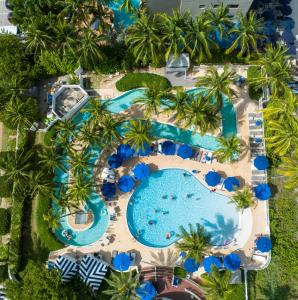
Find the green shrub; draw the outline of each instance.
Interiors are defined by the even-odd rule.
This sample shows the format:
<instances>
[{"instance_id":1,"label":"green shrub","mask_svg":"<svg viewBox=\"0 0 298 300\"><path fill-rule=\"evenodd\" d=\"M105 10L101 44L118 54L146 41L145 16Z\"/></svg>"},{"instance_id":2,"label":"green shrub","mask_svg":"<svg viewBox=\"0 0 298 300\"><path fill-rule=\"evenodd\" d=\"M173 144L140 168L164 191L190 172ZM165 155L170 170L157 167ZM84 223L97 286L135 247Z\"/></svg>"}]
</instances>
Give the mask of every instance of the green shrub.
<instances>
[{"instance_id":1,"label":"green shrub","mask_svg":"<svg viewBox=\"0 0 298 300\"><path fill-rule=\"evenodd\" d=\"M0 262L6 262L8 259L8 255L9 245L7 244L1 244L0 247Z\"/></svg>"},{"instance_id":2,"label":"green shrub","mask_svg":"<svg viewBox=\"0 0 298 300\"><path fill-rule=\"evenodd\" d=\"M8 233L9 232L10 222L10 214L8 210L3 208L0 208L0 235L4 235Z\"/></svg>"},{"instance_id":3,"label":"green shrub","mask_svg":"<svg viewBox=\"0 0 298 300\"><path fill-rule=\"evenodd\" d=\"M0 268L0 283L1 283L7 279L8 279L8 266L6 265L1 265Z\"/></svg>"},{"instance_id":4,"label":"green shrub","mask_svg":"<svg viewBox=\"0 0 298 300\"><path fill-rule=\"evenodd\" d=\"M186 270L180 267L176 266L174 269L174 275L180 278L186 278L187 273Z\"/></svg>"},{"instance_id":5,"label":"green shrub","mask_svg":"<svg viewBox=\"0 0 298 300\"><path fill-rule=\"evenodd\" d=\"M7 198L11 196L12 190L12 183L8 181L7 176L0 176L0 197Z\"/></svg>"},{"instance_id":6,"label":"green shrub","mask_svg":"<svg viewBox=\"0 0 298 300\"><path fill-rule=\"evenodd\" d=\"M258 71L259 67L257 66L250 66L247 71L248 85L248 89L250 98L255 100L259 100L259 99L262 95L262 89L256 89L250 82L251 79L257 77L258 75Z\"/></svg>"},{"instance_id":7,"label":"green shrub","mask_svg":"<svg viewBox=\"0 0 298 300\"><path fill-rule=\"evenodd\" d=\"M118 81L116 83L116 88L120 91L126 91L137 88L145 87L148 85L153 84L155 83L160 84L161 89L166 89L170 87L171 87L171 85L168 79L162 76L156 74L146 73L129 73L122 78Z\"/></svg>"},{"instance_id":8,"label":"green shrub","mask_svg":"<svg viewBox=\"0 0 298 300\"><path fill-rule=\"evenodd\" d=\"M44 138L44 144L47 146L52 146L53 144L53 138L54 138L56 134L55 125L52 127L45 133Z\"/></svg>"}]
</instances>

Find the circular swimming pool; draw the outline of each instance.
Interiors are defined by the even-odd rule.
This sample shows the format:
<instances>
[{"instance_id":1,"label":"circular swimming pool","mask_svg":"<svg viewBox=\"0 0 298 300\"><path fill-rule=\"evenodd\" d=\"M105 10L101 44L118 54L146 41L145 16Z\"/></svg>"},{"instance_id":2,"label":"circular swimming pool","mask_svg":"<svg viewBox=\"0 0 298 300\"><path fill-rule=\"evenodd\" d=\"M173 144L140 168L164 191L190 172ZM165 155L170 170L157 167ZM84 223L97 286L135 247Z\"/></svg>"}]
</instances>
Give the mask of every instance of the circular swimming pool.
<instances>
[{"instance_id":1,"label":"circular swimming pool","mask_svg":"<svg viewBox=\"0 0 298 300\"><path fill-rule=\"evenodd\" d=\"M177 234L181 225L188 229L188 224L195 224L200 223L212 236L212 244L218 246L230 243L235 237L236 232L238 231L239 215L234 204L229 202L229 198L217 193L212 193L203 185L199 181L195 176L187 171L180 169L164 169L152 173L148 179L141 182L136 189L130 199L127 210L127 221L130 232L138 241L147 246L160 248L169 246L178 240Z\"/></svg>"}]
</instances>

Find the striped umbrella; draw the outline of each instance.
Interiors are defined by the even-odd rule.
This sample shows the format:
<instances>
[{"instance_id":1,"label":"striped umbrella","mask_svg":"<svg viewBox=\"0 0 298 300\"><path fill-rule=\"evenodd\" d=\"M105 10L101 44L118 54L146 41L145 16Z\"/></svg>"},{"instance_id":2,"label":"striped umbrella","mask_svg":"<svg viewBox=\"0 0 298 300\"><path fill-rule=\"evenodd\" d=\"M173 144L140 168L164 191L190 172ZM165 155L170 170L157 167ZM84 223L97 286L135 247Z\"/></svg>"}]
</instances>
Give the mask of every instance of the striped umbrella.
<instances>
[{"instance_id":1,"label":"striped umbrella","mask_svg":"<svg viewBox=\"0 0 298 300\"><path fill-rule=\"evenodd\" d=\"M91 255L85 255L83 259L80 264L79 273L79 275L83 282L87 285L91 287L94 291L99 289L100 285L106 274L108 270L108 266L106 263L99 259Z\"/></svg>"},{"instance_id":2,"label":"striped umbrella","mask_svg":"<svg viewBox=\"0 0 298 300\"><path fill-rule=\"evenodd\" d=\"M63 282L67 282L71 280L77 273L78 269L78 265L75 259L69 256L58 256L58 257L53 267L60 271L62 279Z\"/></svg>"}]
</instances>

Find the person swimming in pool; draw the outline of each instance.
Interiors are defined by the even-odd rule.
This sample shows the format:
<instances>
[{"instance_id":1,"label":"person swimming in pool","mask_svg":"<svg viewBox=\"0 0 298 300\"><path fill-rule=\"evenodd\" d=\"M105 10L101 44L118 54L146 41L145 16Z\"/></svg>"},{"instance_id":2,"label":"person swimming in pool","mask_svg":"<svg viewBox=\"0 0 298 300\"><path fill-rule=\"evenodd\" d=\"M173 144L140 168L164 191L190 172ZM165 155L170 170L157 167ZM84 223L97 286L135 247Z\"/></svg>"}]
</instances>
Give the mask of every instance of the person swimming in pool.
<instances>
[{"instance_id":1,"label":"person swimming in pool","mask_svg":"<svg viewBox=\"0 0 298 300\"><path fill-rule=\"evenodd\" d=\"M149 220L148 224L151 225L152 225L156 223L152 220Z\"/></svg>"},{"instance_id":2,"label":"person swimming in pool","mask_svg":"<svg viewBox=\"0 0 298 300\"><path fill-rule=\"evenodd\" d=\"M177 198L177 196L176 195L172 195L171 198L172 200L176 200Z\"/></svg>"},{"instance_id":3,"label":"person swimming in pool","mask_svg":"<svg viewBox=\"0 0 298 300\"><path fill-rule=\"evenodd\" d=\"M166 199L167 197L168 196L164 195L163 194L162 199Z\"/></svg>"},{"instance_id":4,"label":"person swimming in pool","mask_svg":"<svg viewBox=\"0 0 298 300\"><path fill-rule=\"evenodd\" d=\"M171 238L171 234L172 233L168 232L166 234L166 239L170 239Z\"/></svg>"},{"instance_id":5,"label":"person swimming in pool","mask_svg":"<svg viewBox=\"0 0 298 300\"><path fill-rule=\"evenodd\" d=\"M163 215L169 214L169 213L168 209L167 211L163 211Z\"/></svg>"}]
</instances>

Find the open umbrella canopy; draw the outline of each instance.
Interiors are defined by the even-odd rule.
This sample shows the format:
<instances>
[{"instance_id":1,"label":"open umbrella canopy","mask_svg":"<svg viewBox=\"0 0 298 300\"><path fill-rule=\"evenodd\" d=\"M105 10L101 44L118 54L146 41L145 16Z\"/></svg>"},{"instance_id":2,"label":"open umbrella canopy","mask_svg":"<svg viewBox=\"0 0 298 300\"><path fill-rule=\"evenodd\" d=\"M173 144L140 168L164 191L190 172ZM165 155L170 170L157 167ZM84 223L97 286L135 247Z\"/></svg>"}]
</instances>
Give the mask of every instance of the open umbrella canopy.
<instances>
[{"instance_id":1,"label":"open umbrella canopy","mask_svg":"<svg viewBox=\"0 0 298 300\"><path fill-rule=\"evenodd\" d=\"M224 187L227 191L231 192L239 188L240 186L240 181L235 177L227 177L224 181Z\"/></svg>"},{"instance_id":2,"label":"open umbrella canopy","mask_svg":"<svg viewBox=\"0 0 298 300\"><path fill-rule=\"evenodd\" d=\"M59 256L58 257L53 266L56 269L60 271L62 281L65 282L67 282L71 280L77 273L78 269L78 265L75 259L69 256L65 256Z\"/></svg>"},{"instance_id":3,"label":"open umbrella canopy","mask_svg":"<svg viewBox=\"0 0 298 300\"><path fill-rule=\"evenodd\" d=\"M291 3L291 0L279 0L279 3L282 5L287 5Z\"/></svg>"},{"instance_id":4,"label":"open umbrella canopy","mask_svg":"<svg viewBox=\"0 0 298 300\"><path fill-rule=\"evenodd\" d=\"M270 239L269 238L269 237L264 236L259 238L258 238L256 242L257 250L258 250L262 252L268 252L270 251L272 247L272 243Z\"/></svg>"},{"instance_id":5,"label":"open umbrella canopy","mask_svg":"<svg viewBox=\"0 0 298 300\"><path fill-rule=\"evenodd\" d=\"M152 150L151 146L147 143L144 143L143 145L143 149L142 146L138 151L138 155L141 156L149 156L152 151Z\"/></svg>"},{"instance_id":6,"label":"open umbrella canopy","mask_svg":"<svg viewBox=\"0 0 298 300\"><path fill-rule=\"evenodd\" d=\"M282 38L287 44L291 44L295 42L295 37L292 31L290 30L285 30L282 34Z\"/></svg>"},{"instance_id":7,"label":"open umbrella canopy","mask_svg":"<svg viewBox=\"0 0 298 300\"><path fill-rule=\"evenodd\" d=\"M288 49L288 54L291 55L296 55L297 52L295 44L293 45L287 45Z\"/></svg>"},{"instance_id":8,"label":"open umbrella canopy","mask_svg":"<svg viewBox=\"0 0 298 300\"><path fill-rule=\"evenodd\" d=\"M154 286L150 281L147 281L140 285L140 287L136 289L137 296L141 299L144 300L150 300L154 299L157 294L156 288Z\"/></svg>"},{"instance_id":9,"label":"open umbrella canopy","mask_svg":"<svg viewBox=\"0 0 298 300\"><path fill-rule=\"evenodd\" d=\"M255 195L258 199L263 200L268 200L271 196L271 191L270 187L266 184L258 184L254 189Z\"/></svg>"},{"instance_id":10,"label":"open umbrella canopy","mask_svg":"<svg viewBox=\"0 0 298 300\"><path fill-rule=\"evenodd\" d=\"M277 9L280 10L283 15L287 16L291 15L292 11L292 8L290 6L286 5L281 5L283 6L278 6Z\"/></svg>"},{"instance_id":11,"label":"open umbrella canopy","mask_svg":"<svg viewBox=\"0 0 298 300\"><path fill-rule=\"evenodd\" d=\"M117 168L121 166L123 160L120 155L116 154L113 154L109 157L108 162L109 166L112 168Z\"/></svg>"},{"instance_id":12,"label":"open umbrella canopy","mask_svg":"<svg viewBox=\"0 0 298 300\"><path fill-rule=\"evenodd\" d=\"M265 170L269 167L269 163L267 157L263 155L259 155L261 156L257 156L254 160L254 166L259 170Z\"/></svg>"},{"instance_id":13,"label":"open umbrella canopy","mask_svg":"<svg viewBox=\"0 0 298 300\"><path fill-rule=\"evenodd\" d=\"M129 192L133 189L134 185L134 181L132 177L127 175L125 175L121 177L118 182L118 188L123 192Z\"/></svg>"},{"instance_id":14,"label":"open umbrella canopy","mask_svg":"<svg viewBox=\"0 0 298 300\"><path fill-rule=\"evenodd\" d=\"M221 179L221 178L220 174L214 171L210 171L205 175L205 179L206 183L210 186L214 186L213 187L219 184Z\"/></svg>"},{"instance_id":15,"label":"open umbrella canopy","mask_svg":"<svg viewBox=\"0 0 298 300\"><path fill-rule=\"evenodd\" d=\"M129 144L122 144L117 147L117 154L124 160L130 159L133 155L135 151L134 150Z\"/></svg>"},{"instance_id":16,"label":"open umbrella canopy","mask_svg":"<svg viewBox=\"0 0 298 300\"><path fill-rule=\"evenodd\" d=\"M113 260L113 265L116 270L121 271L127 271L129 268L131 264L131 260L129 256L125 252L124 254L123 252L116 255Z\"/></svg>"},{"instance_id":17,"label":"open umbrella canopy","mask_svg":"<svg viewBox=\"0 0 298 300\"><path fill-rule=\"evenodd\" d=\"M177 153L181 158L186 159L191 157L193 153L193 149L189 146L185 144L184 144L180 146Z\"/></svg>"},{"instance_id":18,"label":"open umbrella canopy","mask_svg":"<svg viewBox=\"0 0 298 300\"><path fill-rule=\"evenodd\" d=\"M203 264L205 271L209 273L211 270L213 265L217 267L215 268L221 268L222 266L222 264L218 258L214 256L209 256L205 258Z\"/></svg>"},{"instance_id":19,"label":"open umbrella canopy","mask_svg":"<svg viewBox=\"0 0 298 300\"><path fill-rule=\"evenodd\" d=\"M162 152L166 155L175 155L176 153L176 147L175 143L174 143L170 141L166 141L162 143Z\"/></svg>"},{"instance_id":20,"label":"open umbrella canopy","mask_svg":"<svg viewBox=\"0 0 298 300\"><path fill-rule=\"evenodd\" d=\"M187 258L184 263L184 267L187 272L192 273L197 271L200 265L199 262L195 262L197 261L193 258Z\"/></svg>"},{"instance_id":21,"label":"open umbrella canopy","mask_svg":"<svg viewBox=\"0 0 298 300\"><path fill-rule=\"evenodd\" d=\"M275 18L274 13L271 11L266 10L266 12L265 10L262 14L263 19L266 21L270 20L274 20Z\"/></svg>"},{"instance_id":22,"label":"open umbrella canopy","mask_svg":"<svg viewBox=\"0 0 298 300\"><path fill-rule=\"evenodd\" d=\"M290 17L284 17L280 22L281 27L285 29L286 30L292 30L295 26L295 21Z\"/></svg>"},{"instance_id":23,"label":"open umbrella canopy","mask_svg":"<svg viewBox=\"0 0 298 300\"><path fill-rule=\"evenodd\" d=\"M133 170L134 175L137 180L143 180L148 178L150 174L150 167L144 163L140 163L136 165Z\"/></svg>"},{"instance_id":24,"label":"open umbrella canopy","mask_svg":"<svg viewBox=\"0 0 298 300\"><path fill-rule=\"evenodd\" d=\"M232 253L225 256L224 260L224 264L225 268L229 270L234 271L240 268L241 261L240 257L236 254L234 253Z\"/></svg>"},{"instance_id":25,"label":"open umbrella canopy","mask_svg":"<svg viewBox=\"0 0 298 300\"><path fill-rule=\"evenodd\" d=\"M107 182L109 183L104 183L101 188L101 191L104 197L109 198L113 197L116 193L116 185L113 183L111 183Z\"/></svg>"}]
</instances>

